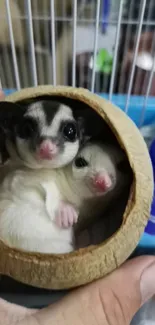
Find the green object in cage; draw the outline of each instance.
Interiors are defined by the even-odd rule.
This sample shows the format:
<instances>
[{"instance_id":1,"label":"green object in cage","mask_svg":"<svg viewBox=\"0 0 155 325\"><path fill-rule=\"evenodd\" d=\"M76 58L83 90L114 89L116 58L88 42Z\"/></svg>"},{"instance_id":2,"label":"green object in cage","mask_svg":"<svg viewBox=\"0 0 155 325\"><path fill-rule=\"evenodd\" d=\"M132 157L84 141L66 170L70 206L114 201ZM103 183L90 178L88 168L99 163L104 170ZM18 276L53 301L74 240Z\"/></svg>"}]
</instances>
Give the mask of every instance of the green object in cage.
<instances>
[{"instance_id":1,"label":"green object in cage","mask_svg":"<svg viewBox=\"0 0 155 325\"><path fill-rule=\"evenodd\" d=\"M96 64L97 70L106 74L111 74L112 70L113 57L110 55L106 49L100 49L97 55L96 62Z\"/></svg>"}]
</instances>

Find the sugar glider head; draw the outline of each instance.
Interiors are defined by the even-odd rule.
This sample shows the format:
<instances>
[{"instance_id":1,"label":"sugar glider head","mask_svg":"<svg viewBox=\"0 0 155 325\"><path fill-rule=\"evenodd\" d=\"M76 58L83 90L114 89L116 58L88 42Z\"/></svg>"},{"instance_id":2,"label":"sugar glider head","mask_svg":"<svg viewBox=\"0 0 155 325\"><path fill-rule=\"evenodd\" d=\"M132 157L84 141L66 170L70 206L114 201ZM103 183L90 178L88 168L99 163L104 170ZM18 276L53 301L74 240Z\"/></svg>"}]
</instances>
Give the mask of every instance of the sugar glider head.
<instances>
[{"instance_id":1,"label":"sugar glider head","mask_svg":"<svg viewBox=\"0 0 155 325\"><path fill-rule=\"evenodd\" d=\"M73 160L79 150L82 134L82 128L73 116L71 108L58 102L50 100L43 100L32 103L26 107L7 102L0 102L0 126L5 134L7 149L12 159L17 159L25 165L31 168L56 168L64 166Z\"/></svg>"},{"instance_id":2,"label":"sugar glider head","mask_svg":"<svg viewBox=\"0 0 155 325\"><path fill-rule=\"evenodd\" d=\"M128 164L127 160L124 153L121 149L109 144L87 143L79 152L74 160L72 164L72 174L73 178L81 187L81 189L86 197L97 196L103 196L117 187L121 186L125 180L124 175L124 170L120 169Z\"/></svg>"}]
</instances>

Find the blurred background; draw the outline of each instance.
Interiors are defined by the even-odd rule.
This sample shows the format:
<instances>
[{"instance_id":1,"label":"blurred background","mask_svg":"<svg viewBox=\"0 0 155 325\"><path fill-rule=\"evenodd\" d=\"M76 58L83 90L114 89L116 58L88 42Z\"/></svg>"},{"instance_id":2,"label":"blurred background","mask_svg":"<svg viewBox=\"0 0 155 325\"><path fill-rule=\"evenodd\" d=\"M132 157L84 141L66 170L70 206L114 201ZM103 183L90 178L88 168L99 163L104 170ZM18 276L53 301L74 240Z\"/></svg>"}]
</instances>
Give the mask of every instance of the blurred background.
<instances>
[{"instance_id":1,"label":"blurred background","mask_svg":"<svg viewBox=\"0 0 155 325\"><path fill-rule=\"evenodd\" d=\"M2 87L8 90L42 84L73 85L79 87L84 87L103 95L111 100L127 112L139 127L154 120L154 110L155 81L154 74L155 32L155 0L54 0L0 0L0 76Z\"/></svg>"},{"instance_id":2,"label":"blurred background","mask_svg":"<svg viewBox=\"0 0 155 325\"><path fill-rule=\"evenodd\" d=\"M138 53L147 52L152 56L154 53L155 2L152 0L143 1L127 0L122 1L123 6L121 16L119 17L120 0L102 0L100 3L97 49L95 91L100 92L108 93L112 68L118 20L120 18L121 22L119 33L118 51L114 84L114 93L127 93L137 37L138 29L141 17L144 2L146 2L143 17L138 49ZM31 8L34 45L38 84L49 84L53 82L52 75L52 43L51 20L53 17L55 26L56 68L57 84L72 85L72 53L73 55L72 43L74 30L73 26L74 22L74 0L54 0L54 13L51 14L51 0L32 0L30 3ZM91 88L91 72L93 63L94 39L96 19L96 14L98 1L92 0L77 0L76 17L76 86ZM14 39L15 49L17 57L21 88L22 87L32 86L34 81L30 68L32 59L30 45L30 31L29 27L31 18L29 15L28 4L28 0L9 0ZM0 0L0 74L3 87L8 88L16 88L9 27L8 20L8 14L5 0ZM131 93L139 95L145 94L148 81L150 66L145 69L140 69L138 62L136 62L136 68ZM154 79L150 91L150 95L155 95Z\"/></svg>"}]
</instances>

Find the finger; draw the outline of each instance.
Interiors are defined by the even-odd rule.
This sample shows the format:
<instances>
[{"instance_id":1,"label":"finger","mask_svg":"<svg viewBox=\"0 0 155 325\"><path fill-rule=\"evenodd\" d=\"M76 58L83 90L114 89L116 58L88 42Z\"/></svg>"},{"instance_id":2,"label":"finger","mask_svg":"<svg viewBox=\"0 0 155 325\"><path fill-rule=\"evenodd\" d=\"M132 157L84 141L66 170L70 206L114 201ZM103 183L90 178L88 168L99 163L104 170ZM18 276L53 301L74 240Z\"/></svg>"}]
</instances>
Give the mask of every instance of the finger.
<instances>
[{"instance_id":1,"label":"finger","mask_svg":"<svg viewBox=\"0 0 155 325\"><path fill-rule=\"evenodd\" d=\"M76 325L114 325L128 325L140 306L155 293L155 258L150 256L146 257L141 257L131 260L105 278L97 281L73 292L66 297L60 302L42 310L33 315L33 319L40 324L45 325L51 323L69 325L73 324Z\"/></svg>"},{"instance_id":2,"label":"finger","mask_svg":"<svg viewBox=\"0 0 155 325\"><path fill-rule=\"evenodd\" d=\"M117 317L119 320L118 324L129 324L131 320L135 314L143 304L155 294L155 258L150 256L146 257L141 257L131 260L127 262L120 268L116 271L110 274L107 278L103 280L98 282L98 289L100 290L101 298L107 318L108 318L110 314L110 322L113 324L117 312ZM105 293L106 289L109 294L108 299L105 299ZM111 291L111 297L109 296ZM114 308L111 307L114 306Z\"/></svg>"}]
</instances>

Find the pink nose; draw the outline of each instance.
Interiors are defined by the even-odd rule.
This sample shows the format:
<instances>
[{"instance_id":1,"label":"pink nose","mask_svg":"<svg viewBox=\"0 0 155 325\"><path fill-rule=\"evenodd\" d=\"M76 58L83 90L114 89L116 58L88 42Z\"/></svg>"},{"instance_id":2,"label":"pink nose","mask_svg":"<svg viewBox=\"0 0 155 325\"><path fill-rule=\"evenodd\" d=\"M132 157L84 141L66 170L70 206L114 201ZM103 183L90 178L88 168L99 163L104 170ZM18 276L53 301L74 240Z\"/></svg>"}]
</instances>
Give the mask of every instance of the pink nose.
<instances>
[{"instance_id":1,"label":"pink nose","mask_svg":"<svg viewBox=\"0 0 155 325\"><path fill-rule=\"evenodd\" d=\"M94 179L94 184L97 189L104 192L108 190L112 185L112 181L109 175L105 173L106 174L97 174Z\"/></svg>"},{"instance_id":2,"label":"pink nose","mask_svg":"<svg viewBox=\"0 0 155 325\"><path fill-rule=\"evenodd\" d=\"M47 159L49 160L53 158L57 153L58 149L56 145L49 140L44 140L40 145L40 146L38 150L39 157L42 159Z\"/></svg>"}]
</instances>

